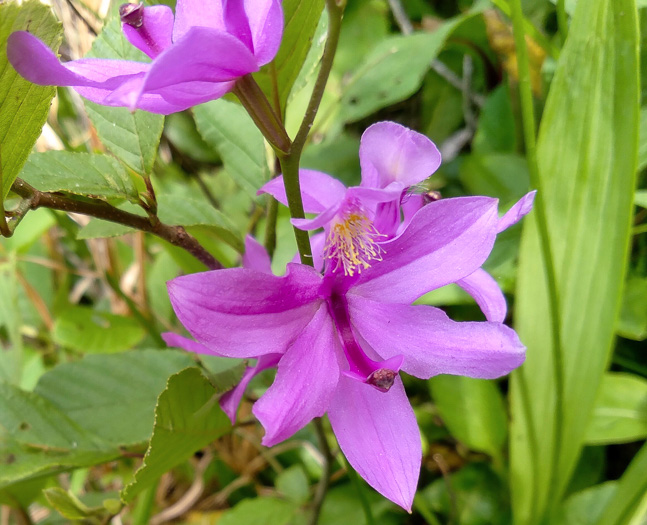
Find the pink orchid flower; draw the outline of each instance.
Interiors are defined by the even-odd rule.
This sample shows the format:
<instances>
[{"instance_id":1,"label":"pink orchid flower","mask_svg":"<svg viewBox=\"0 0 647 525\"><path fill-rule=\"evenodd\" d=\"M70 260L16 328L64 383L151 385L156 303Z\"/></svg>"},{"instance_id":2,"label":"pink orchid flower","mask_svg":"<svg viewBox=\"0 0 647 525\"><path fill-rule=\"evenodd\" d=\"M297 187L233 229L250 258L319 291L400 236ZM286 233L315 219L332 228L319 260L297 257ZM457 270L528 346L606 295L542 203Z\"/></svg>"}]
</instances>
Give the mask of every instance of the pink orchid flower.
<instances>
[{"instance_id":1,"label":"pink orchid flower","mask_svg":"<svg viewBox=\"0 0 647 525\"><path fill-rule=\"evenodd\" d=\"M340 446L352 466L376 490L405 509L410 511L421 466L422 451L417 423L399 376L400 371L425 379L441 373L481 378L497 378L523 364L526 350L513 330L498 322L454 322L436 307L410 304L426 292L469 277L479 270L491 251L497 233L528 213L533 198L526 196L499 220L496 199L485 197L466 197L436 201L419 210L403 233L382 244L380 256L360 263L362 270L350 273L329 264L324 276L311 267L290 263L284 276L269 274L265 262L262 268L237 268L183 276L168 282L170 298L178 318L197 341L170 341L191 350L187 342L197 345L194 351L239 358L258 357L257 367L268 367L279 361L275 381L252 409L265 429L263 445L272 446L290 437L314 418L327 413ZM232 393L227 406L236 405L243 391L239 389ZM251 370L244 379L242 390L255 371Z\"/></svg>"},{"instance_id":2,"label":"pink orchid flower","mask_svg":"<svg viewBox=\"0 0 647 525\"><path fill-rule=\"evenodd\" d=\"M129 42L151 58L150 62L86 58L62 64L51 50L37 38L25 31L14 32L8 39L7 52L9 60L18 73L31 82L42 85L70 86L87 99L103 105L125 107L163 114L170 114L222 96L234 87L236 79L258 70L273 59L279 49L283 28L283 15L280 0L178 0L175 16L169 7L162 5L146 7L141 4L123 4L120 9L124 34Z\"/></svg>"}]
</instances>

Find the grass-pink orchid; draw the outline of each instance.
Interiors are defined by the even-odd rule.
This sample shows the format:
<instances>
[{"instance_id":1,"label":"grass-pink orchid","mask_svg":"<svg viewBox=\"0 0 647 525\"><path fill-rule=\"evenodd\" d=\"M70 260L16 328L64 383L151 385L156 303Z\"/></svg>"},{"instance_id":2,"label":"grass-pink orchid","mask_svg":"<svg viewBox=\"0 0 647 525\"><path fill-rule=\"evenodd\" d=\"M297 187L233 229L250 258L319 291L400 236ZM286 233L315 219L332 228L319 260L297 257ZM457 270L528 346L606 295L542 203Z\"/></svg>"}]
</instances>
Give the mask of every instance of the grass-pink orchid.
<instances>
[{"instance_id":1,"label":"grass-pink orchid","mask_svg":"<svg viewBox=\"0 0 647 525\"><path fill-rule=\"evenodd\" d=\"M275 382L253 406L253 412L265 428L264 445L271 446L288 438L314 418L327 413L340 446L350 463L373 488L402 507L410 511L416 488L422 456L420 438L416 421L399 376L400 370L424 379L441 373L493 379L508 373L523 362L526 350L513 330L498 322L454 322L436 307L410 304L426 292L469 277L479 270L491 251L497 232L530 210L524 198L499 220L496 199L484 197L468 197L435 201L419 210L403 233L380 245L383 252L352 274L329 264L324 275L305 265L290 263L284 276L274 276L263 269L237 268L183 276L168 282L169 295L177 316L200 346L198 351L239 358L260 357L263 366L279 357Z\"/></svg>"},{"instance_id":2,"label":"grass-pink orchid","mask_svg":"<svg viewBox=\"0 0 647 525\"><path fill-rule=\"evenodd\" d=\"M123 4L120 9L123 31L129 42L151 58L151 62L85 58L61 64L53 52L41 41L26 31L13 32L8 39L7 52L9 60L18 73L31 82L42 85L70 86L87 99L103 105L125 107L163 114L170 114L222 96L234 87L236 79L258 70L273 59L279 49L283 28L283 14L280 0L242 0L234 2L223 0L177 0L175 16L169 7L162 5L146 7L141 4Z\"/></svg>"}]
</instances>

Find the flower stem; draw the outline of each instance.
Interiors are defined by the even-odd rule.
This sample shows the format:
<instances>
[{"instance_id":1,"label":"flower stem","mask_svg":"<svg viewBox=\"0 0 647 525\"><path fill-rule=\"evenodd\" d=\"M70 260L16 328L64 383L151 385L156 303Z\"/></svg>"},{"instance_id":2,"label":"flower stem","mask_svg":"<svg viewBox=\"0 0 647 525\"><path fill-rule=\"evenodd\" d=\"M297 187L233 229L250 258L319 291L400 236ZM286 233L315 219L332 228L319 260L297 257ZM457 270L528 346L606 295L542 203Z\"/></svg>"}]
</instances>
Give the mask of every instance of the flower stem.
<instances>
[{"instance_id":1,"label":"flower stem","mask_svg":"<svg viewBox=\"0 0 647 525\"><path fill-rule=\"evenodd\" d=\"M28 211L42 207L47 208L86 215L131 227L136 229L154 234L172 244L184 249L210 269L222 269L222 265L193 237L181 226L170 226L162 223L158 220L152 221L150 217L146 217L118 209L103 201L97 200L83 201L53 193L39 191L20 179L16 179L11 189L23 199L18 208L18 213L13 222L8 225L12 233L17 223Z\"/></svg>"},{"instance_id":2,"label":"flower stem","mask_svg":"<svg viewBox=\"0 0 647 525\"><path fill-rule=\"evenodd\" d=\"M332 472L332 464L334 459L327 441L321 418L314 418L313 423L318 439L320 447L324 460L322 476L317 487L313 504L312 514L310 518L309 525L317 525L321 510L329 485Z\"/></svg>"},{"instance_id":3,"label":"flower stem","mask_svg":"<svg viewBox=\"0 0 647 525\"><path fill-rule=\"evenodd\" d=\"M553 370L556 392L553 443L553 452L550 490L558 490L559 484L557 478L561 449L561 441L563 417L564 378L561 327L561 309L554 257L550 241L546 205L538 163L535 130L535 122L528 55L526 47L521 0L511 0L511 10L519 72L519 86L524 134L531 185L537 189L534 209L536 214L540 244L546 270L549 300L549 311L551 327L552 341Z\"/></svg>"},{"instance_id":4,"label":"flower stem","mask_svg":"<svg viewBox=\"0 0 647 525\"><path fill-rule=\"evenodd\" d=\"M237 80L235 86L232 91L237 97L263 135L277 152L277 154L286 154L290 151L291 143L290 139L284 127L269 101L250 73Z\"/></svg>"}]
</instances>

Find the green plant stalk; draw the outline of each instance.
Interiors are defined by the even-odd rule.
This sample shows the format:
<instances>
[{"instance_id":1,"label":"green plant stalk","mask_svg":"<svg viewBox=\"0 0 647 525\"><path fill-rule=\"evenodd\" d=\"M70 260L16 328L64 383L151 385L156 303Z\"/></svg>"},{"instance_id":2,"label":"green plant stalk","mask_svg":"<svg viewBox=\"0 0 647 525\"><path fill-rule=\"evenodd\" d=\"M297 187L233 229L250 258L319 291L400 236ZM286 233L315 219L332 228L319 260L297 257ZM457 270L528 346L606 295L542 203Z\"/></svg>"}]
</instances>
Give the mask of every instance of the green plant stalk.
<instances>
[{"instance_id":1,"label":"green plant stalk","mask_svg":"<svg viewBox=\"0 0 647 525\"><path fill-rule=\"evenodd\" d=\"M525 144L531 185L537 190L534 206L547 279L552 338L553 370L556 396L555 419L553 442L554 453L551 471L551 492L557 489L559 485L556 479L560 455L563 415L564 380L562 339L561 334L561 310L554 258L549 235L546 207L538 164L535 131L536 127L535 122L528 55L525 41L524 22L521 4L521 0L510 0L511 11L519 74L519 87ZM535 429L531 423L532 433Z\"/></svg>"},{"instance_id":2,"label":"green plant stalk","mask_svg":"<svg viewBox=\"0 0 647 525\"><path fill-rule=\"evenodd\" d=\"M317 525L321 510L328 488L330 482L330 478L332 474L332 465L334 458L328 444L325 432L321 418L314 418L313 423L318 439L320 448L324 458L324 463L322 469L322 476L317 487L313 503L312 513L310 521L310 525Z\"/></svg>"},{"instance_id":3,"label":"green plant stalk","mask_svg":"<svg viewBox=\"0 0 647 525\"><path fill-rule=\"evenodd\" d=\"M557 13L558 26L559 32L563 42L566 40L568 33L568 17L566 13L565 6L565 0L558 0L556 5Z\"/></svg>"}]
</instances>

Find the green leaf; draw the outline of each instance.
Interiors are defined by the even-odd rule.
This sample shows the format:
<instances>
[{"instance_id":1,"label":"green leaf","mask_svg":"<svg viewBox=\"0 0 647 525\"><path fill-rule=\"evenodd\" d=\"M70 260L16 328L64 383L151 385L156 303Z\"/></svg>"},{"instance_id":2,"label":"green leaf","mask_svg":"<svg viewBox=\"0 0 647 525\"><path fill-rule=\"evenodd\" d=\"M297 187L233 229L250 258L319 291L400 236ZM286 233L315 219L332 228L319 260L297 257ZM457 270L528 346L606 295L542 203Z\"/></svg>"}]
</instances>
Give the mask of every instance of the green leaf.
<instances>
[{"instance_id":1,"label":"green leaf","mask_svg":"<svg viewBox=\"0 0 647 525\"><path fill-rule=\"evenodd\" d=\"M164 122L164 116L138 110L133 113L127 108L103 106L89 101L84 101L89 116L103 144L118 158L133 170L141 175L147 175L151 172L159 144ZM150 61L147 57L128 42L123 35L118 17L114 17L104 27L100 35L94 42L88 57L131 60L142 62Z\"/></svg>"},{"instance_id":2,"label":"green leaf","mask_svg":"<svg viewBox=\"0 0 647 525\"><path fill-rule=\"evenodd\" d=\"M309 481L303 467L299 464L295 464L281 472L277 477L275 485L278 491L283 495L292 501L297 504L304 504L310 499Z\"/></svg>"},{"instance_id":3,"label":"green leaf","mask_svg":"<svg viewBox=\"0 0 647 525\"><path fill-rule=\"evenodd\" d=\"M647 380L636 375L624 373L607 373L603 379L593 411L586 434L586 444L609 444L636 441L647 437Z\"/></svg>"},{"instance_id":4,"label":"green leaf","mask_svg":"<svg viewBox=\"0 0 647 525\"><path fill-rule=\"evenodd\" d=\"M54 488L45 489L43 493L49 504L66 519L75 520L88 520L89 523L102 523L96 518L108 516L105 508L101 507L90 508L82 502L73 494L69 491L66 491L59 487L52 487Z\"/></svg>"},{"instance_id":5,"label":"green leaf","mask_svg":"<svg viewBox=\"0 0 647 525\"><path fill-rule=\"evenodd\" d=\"M641 207L643 208L647 208L647 190L638 190L635 192L635 196L634 201L636 205Z\"/></svg>"},{"instance_id":6,"label":"green leaf","mask_svg":"<svg viewBox=\"0 0 647 525\"><path fill-rule=\"evenodd\" d=\"M278 99L282 108L285 112L285 105L293 85L297 78L312 44L312 40L324 7L324 0L284 0L282 4L285 24L280 48L272 63L266 66L258 73L254 75L257 81L270 100L272 100L271 93L273 92L271 75L273 71L276 76L276 83L278 87Z\"/></svg>"},{"instance_id":7,"label":"green leaf","mask_svg":"<svg viewBox=\"0 0 647 525\"><path fill-rule=\"evenodd\" d=\"M217 150L221 157L226 170L239 185L243 189L252 197L256 197L256 191L269 179L269 173L264 140L262 135L246 112L240 105L221 99L197 106L193 110L198 130L206 142Z\"/></svg>"},{"instance_id":8,"label":"green leaf","mask_svg":"<svg viewBox=\"0 0 647 525\"><path fill-rule=\"evenodd\" d=\"M43 375L35 388L35 392L52 403L73 422L115 446L130 446L148 441L152 433L155 408L159 394L164 390L168 377L192 365L194 361L189 354L166 350L138 350L114 355L87 355L80 361L60 364Z\"/></svg>"},{"instance_id":9,"label":"green leaf","mask_svg":"<svg viewBox=\"0 0 647 525\"><path fill-rule=\"evenodd\" d=\"M645 496L647 492L647 477L645 473L647 469L647 444L644 444L636 455L619 481L614 495L607 503L605 510L596 525L637 525L642 524L647 516L647 511L645 507Z\"/></svg>"},{"instance_id":10,"label":"green leaf","mask_svg":"<svg viewBox=\"0 0 647 525\"><path fill-rule=\"evenodd\" d=\"M489 95L480 114L477 128L472 145L472 151L477 153L508 152L516 152L516 139L515 122L510 99L510 91L507 84L503 84Z\"/></svg>"},{"instance_id":11,"label":"green leaf","mask_svg":"<svg viewBox=\"0 0 647 525\"><path fill-rule=\"evenodd\" d=\"M290 525L298 509L294 503L276 498L264 497L266 498L245 499L230 510L226 511L218 521L218 525L238 525L247 523L257 525Z\"/></svg>"},{"instance_id":12,"label":"green leaf","mask_svg":"<svg viewBox=\"0 0 647 525\"><path fill-rule=\"evenodd\" d=\"M56 192L60 191L104 200L117 199L127 199L134 202L138 202L138 193L131 179L122 166L114 159L105 155L69 152L63 151L50 151L42 153L33 153L28 159L21 173L21 177L28 183L41 191Z\"/></svg>"},{"instance_id":13,"label":"green leaf","mask_svg":"<svg viewBox=\"0 0 647 525\"><path fill-rule=\"evenodd\" d=\"M77 239L81 240L99 238L109 238L123 235L137 231L136 229L120 224L102 220L100 219L91 219L90 222L79 230L77 234Z\"/></svg>"},{"instance_id":14,"label":"green leaf","mask_svg":"<svg viewBox=\"0 0 647 525\"><path fill-rule=\"evenodd\" d=\"M638 164L638 171L642 171L647 165L647 108L641 108L640 115L640 124L639 133L640 139L639 143Z\"/></svg>"},{"instance_id":15,"label":"green leaf","mask_svg":"<svg viewBox=\"0 0 647 525\"><path fill-rule=\"evenodd\" d=\"M70 307L57 317L53 328L52 337L55 343L85 353L109 353L120 352L131 348L144 338L146 332L136 320L104 312L100 312L84 307Z\"/></svg>"},{"instance_id":16,"label":"green leaf","mask_svg":"<svg viewBox=\"0 0 647 525\"><path fill-rule=\"evenodd\" d=\"M221 212L206 201L171 195L158 195L158 215L161 221L170 225L181 225L186 227L195 226L209 226L218 237L240 253L244 252L244 243L235 225Z\"/></svg>"},{"instance_id":17,"label":"green leaf","mask_svg":"<svg viewBox=\"0 0 647 525\"><path fill-rule=\"evenodd\" d=\"M159 397L155 413L155 423L152 437L141 468L136 472L134 480L122 490L121 497L124 502L130 502L140 492L154 483L162 474L191 457L194 453L229 431L231 427L229 420L218 405L215 389L198 369L193 367L184 370L170 377L166 389Z\"/></svg>"},{"instance_id":18,"label":"green leaf","mask_svg":"<svg viewBox=\"0 0 647 525\"><path fill-rule=\"evenodd\" d=\"M631 276L626 281L623 294L621 311L617 326L617 331L619 335L637 341L641 341L647 338L647 278L641 277Z\"/></svg>"},{"instance_id":19,"label":"green leaf","mask_svg":"<svg viewBox=\"0 0 647 525\"><path fill-rule=\"evenodd\" d=\"M502 203L511 203L516 201L524 195L529 189L529 177L526 159L516 154L492 153L483 155L477 154L468 155L460 166L459 171L460 179L470 194L492 196L500 199Z\"/></svg>"},{"instance_id":20,"label":"green leaf","mask_svg":"<svg viewBox=\"0 0 647 525\"><path fill-rule=\"evenodd\" d=\"M50 86L37 86L20 77L8 61L6 51L8 37L13 31L28 30L43 41L48 46L56 52L61 41L62 33L61 27L52 14L50 8L35 0L31 0L19 6L15 3L3 3L0 7L0 160L1 190L0 200L5 197L27 158L40 133L48 115L50 103L55 93L55 88Z\"/></svg>"},{"instance_id":21,"label":"green leaf","mask_svg":"<svg viewBox=\"0 0 647 525\"><path fill-rule=\"evenodd\" d=\"M550 90L541 122L537 153L550 242L554 256L561 315L561 364L555 364L546 276L535 214L525 220L518 274L515 319L520 338L527 346L527 361L512 378L511 470L515 519L518 524L537 524L559 503L578 458L613 343L627 261L635 181L638 129L638 39L635 0L594 0L578 3ZM557 398L555 370L558 366L563 386L562 399Z\"/></svg>"},{"instance_id":22,"label":"green leaf","mask_svg":"<svg viewBox=\"0 0 647 525\"><path fill-rule=\"evenodd\" d=\"M432 62L440 52L447 39L457 26L475 14L462 15L444 23L431 33L417 33L406 36L393 36L381 41L364 59L342 90L341 105L341 116L347 122L359 120L382 108L407 98L418 90Z\"/></svg>"},{"instance_id":23,"label":"green leaf","mask_svg":"<svg viewBox=\"0 0 647 525\"><path fill-rule=\"evenodd\" d=\"M613 481L594 486L571 495L563 504L551 523L555 525L594 525L608 523L599 521L601 515L610 499L617 493L617 487L618 483Z\"/></svg>"},{"instance_id":24,"label":"green leaf","mask_svg":"<svg viewBox=\"0 0 647 525\"><path fill-rule=\"evenodd\" d=\"M498 459L502 459L502 449L506 439L507 423L507 417L501 394L496 384L490 381L458 376L440 375L430 379L429 386L433 399L444 422L453 436L472 449L485 452Z\"/></svg>"}]
</instances>

